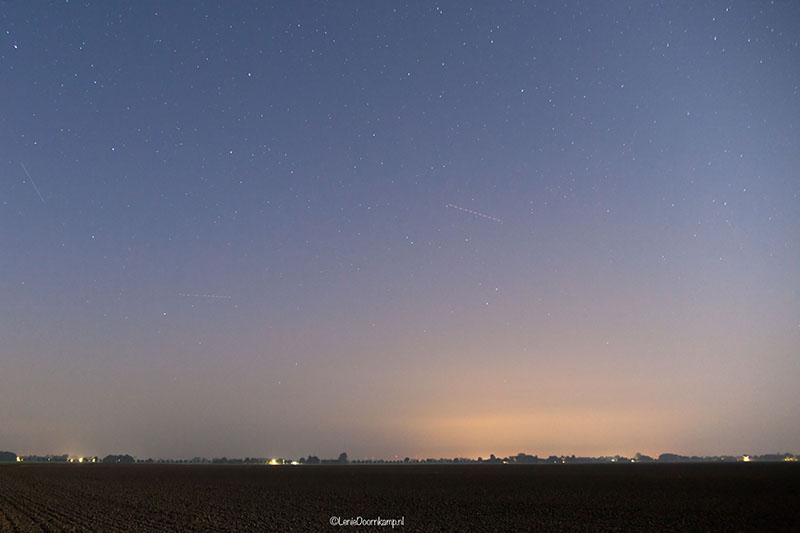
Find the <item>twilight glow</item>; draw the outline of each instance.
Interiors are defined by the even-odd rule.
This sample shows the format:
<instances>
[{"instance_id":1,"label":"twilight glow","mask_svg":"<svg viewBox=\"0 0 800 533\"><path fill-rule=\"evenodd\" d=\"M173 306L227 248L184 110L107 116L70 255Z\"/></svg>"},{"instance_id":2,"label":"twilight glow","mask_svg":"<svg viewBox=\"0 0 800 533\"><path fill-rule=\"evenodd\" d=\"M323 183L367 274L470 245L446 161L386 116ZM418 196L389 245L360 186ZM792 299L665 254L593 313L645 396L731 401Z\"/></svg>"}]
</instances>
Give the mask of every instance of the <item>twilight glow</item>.
<instances>
[{"instance_id":1,"label":"twilight glow","mask_svg":"<svg viewBox=\"0 0 800 533\"><path fill-rule=\"evenodd\" d=\"M800 448L800 4L756 2L538 2L224 2L9 3L0 22L0 97L0 406L0 448L26 453L133 454L143 457L250 456L452 457L496 454L773 453Z\"/></svg>"}]
</instances>

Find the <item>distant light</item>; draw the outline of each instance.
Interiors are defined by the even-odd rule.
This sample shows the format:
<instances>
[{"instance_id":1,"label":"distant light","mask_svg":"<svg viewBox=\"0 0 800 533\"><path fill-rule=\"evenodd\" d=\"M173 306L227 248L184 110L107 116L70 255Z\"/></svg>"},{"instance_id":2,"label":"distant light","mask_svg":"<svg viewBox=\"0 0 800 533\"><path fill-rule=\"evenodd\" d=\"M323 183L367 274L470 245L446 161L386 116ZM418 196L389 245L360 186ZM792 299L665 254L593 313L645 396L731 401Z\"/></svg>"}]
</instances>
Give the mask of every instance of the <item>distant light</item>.
<instances>
[{"instance_id":1,"label":"distant light","mask_svg":"<svg viewBox=\"0 0 800 533\"><path fill-rule=\"evenodd\" d=\"M296 461L291 461L291 463L289 464L294 465L298 465L300 464Z\"/></svg>"},{"instance_id":2,"label":"distant light","mask_svg":"<svg viewBox=\"0 0 800 533\"><path fill-rule=\"evenodd\" d=\"M269 465L277 465L279 464L277 460L276 459L272 459L269 461Z\"/></svg>"},{"instance_id":3,"label":"distant light","mask_svg":"<svg viewBox=\"0 0 800 533\"><path fill-rule=\"evenodd\" d=\"M78 459L79 464L80 463L83 463L84 462L84 458L82 457Z\"/></svg>"},{"instance_id":4,"label":"distant light","mask_svg":"<svg viewBox=\"0 0 800 533\"><path fill-rule=\"evenodd\" d=\"M23 458L19 456L18 455L16 459L18 463L19 462L22 462L23 460Z\"/></svg>"},{"instance_id":5,"label":"distant light","mask_svg":"<svg viewBox=\"0 0 800 533\"><path fill-rule=\"evenodd\" d=\"M751 457L749 455L745 455L742 457L742 461L745 462L749 462L751 461Z\"/></svg>"}]
</instances>

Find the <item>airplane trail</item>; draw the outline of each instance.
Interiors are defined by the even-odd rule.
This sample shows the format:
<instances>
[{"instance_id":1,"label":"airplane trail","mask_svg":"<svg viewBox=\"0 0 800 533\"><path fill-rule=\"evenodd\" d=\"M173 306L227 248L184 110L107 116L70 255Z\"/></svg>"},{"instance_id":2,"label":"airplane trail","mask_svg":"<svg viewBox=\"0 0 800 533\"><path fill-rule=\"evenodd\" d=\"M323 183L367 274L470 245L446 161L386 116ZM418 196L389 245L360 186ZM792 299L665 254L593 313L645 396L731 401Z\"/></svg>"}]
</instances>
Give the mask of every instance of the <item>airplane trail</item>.
<instances>
[{"instance_id":1,"label":"airplane trail","mask_svg":"<svg viewBox=\"0 0 800 533\"><path fill-rule=\"evenodd\" d=\"M43 203L45 203L45 200L39 190L32 177L25 167L23 163L21 161L21 166L31 182L31 183L36 191L42 202Z\"/></svg>"},{"instance_id":2,"label":"airplane trail","mask_svg":"<svg viewBox=\"0 0 800 533\"><path fill-rule=\"evenodd\" d=\"M465 208L452 204L447 204L446 207L450 207L473 215L491 220L492 221L502 224L502 220L498 218Z\"/></svg>"},{"instance_id":3,"label":"airplane trail","mask_svg":"<svg viewBox=\"0 0 800 533\"><path fill-rule=\"evenodd\" d=\"M178 293L179 296L184 297L194 297L205 298L226 299L230 299L233 297L225 295L203 294Z\"/></svg>"}]
</instances>

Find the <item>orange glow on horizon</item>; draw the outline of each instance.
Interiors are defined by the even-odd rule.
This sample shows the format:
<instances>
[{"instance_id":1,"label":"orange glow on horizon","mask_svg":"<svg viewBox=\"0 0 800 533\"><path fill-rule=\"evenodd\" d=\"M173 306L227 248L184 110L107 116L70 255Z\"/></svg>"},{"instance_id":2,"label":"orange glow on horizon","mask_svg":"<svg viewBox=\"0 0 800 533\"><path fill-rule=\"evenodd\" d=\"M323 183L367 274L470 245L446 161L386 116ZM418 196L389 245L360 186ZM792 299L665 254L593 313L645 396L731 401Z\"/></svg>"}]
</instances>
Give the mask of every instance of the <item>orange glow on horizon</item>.
<instances>
[{"instance_id":1,"label":"orange glow on horizon","mask_svg":"<svg viewBox=\"0 0 800 533\"><path fill-rule=\"evenodd\" d=\"M434 415L406 420L404 424L415 441L422 443L425 450L448 450L434 455L470 457L487 456L492 453L498 456L508 456L523 452L542 456L568 454L592 456L613 455L624 452L629 453L658 454L665 446L669 447L676 434L681 434L694 422L670 413L641 409L618 410L614 409L593 410L573 408L569 409L503 413L486 413L445 415L441 416ZM636 450L626 452L629 446L635 446Z\"/></svg>"}]
</instances>

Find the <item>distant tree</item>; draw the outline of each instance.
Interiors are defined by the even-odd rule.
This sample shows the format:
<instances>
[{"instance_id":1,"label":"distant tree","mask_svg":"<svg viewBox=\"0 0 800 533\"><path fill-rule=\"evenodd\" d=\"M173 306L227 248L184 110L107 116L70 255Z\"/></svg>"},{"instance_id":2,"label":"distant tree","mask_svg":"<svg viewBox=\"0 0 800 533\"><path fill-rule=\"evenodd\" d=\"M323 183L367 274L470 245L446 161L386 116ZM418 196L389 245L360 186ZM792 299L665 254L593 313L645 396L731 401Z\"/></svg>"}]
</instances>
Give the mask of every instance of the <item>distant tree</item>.
<instances>
[{"instance_id":1,"label":"distant tree","mask_svg":"<svg viewBox=\"0 0 800 533\"><path fill-rule=\"evenodd\" d=\"M108 455L103 458L102 462L105 463L128 464L132 464L136 462L132 456L126 454L124 455Z\"/></svg>"},{"instance_id":2,"label":"distant tree","mask_svg":"<svg viewBox=\"0 0 800 533\"><path fill-rule=\"evenodd\" d=\"M688 462L690 458L683 456L679 455L670 453L664 453L658 456L658 462Z\"/></svg>"},{"instance_id":3,"label":"distant tree","mask_svg":"<svg viewBox=\"0 0 800 533\"><path fill-rule=\"evenodd\" d=\"M527 464L534 463L534 457L528 454L527 454L520 452L515 457L515 462L518 464Z\"/></svg>"},{"instance_id":4,"label":"distant tree","mask_svg":"<svg viewBox=\"0 0 800 533\"><path fill-rule=\"evenodd\" d=\"M788 453L780 454L782 453L775 453L773 454L767 454L758 456L755 458L757 461L768 462L772 462L793 461L794 457L792 454Z\"/></svg>"},{"instance_id":5,"label":"distant tree","mask_svg":"<svg viewBox=\"0 0 800 533\"><path fill-rule=\"evenodd\" d=\"M0 451L0 462L16 462L17 458L17 454L13 452L5 451Z\"/></svg>"},{"instance_id":6,"label":"distant tree","mask_svg":"<svg viewBox=\"0 0 800 533\"><path fill-rule=\"evenodd\" d=\"M349 462L347 454L343 451L339 456L337 460L337 463L341 464L345 464Z\"/></svg>"},{"instance_id":7,"label":"distant tree","mask_svg":"<svg viewBox=\"0 0 800 533\"><path fill-rule=\"evenodd\" d=\"M307 458L306 463L307 464L320 464L320 459L316 456L311 455Z\"/></svg>"}]
</instances>

